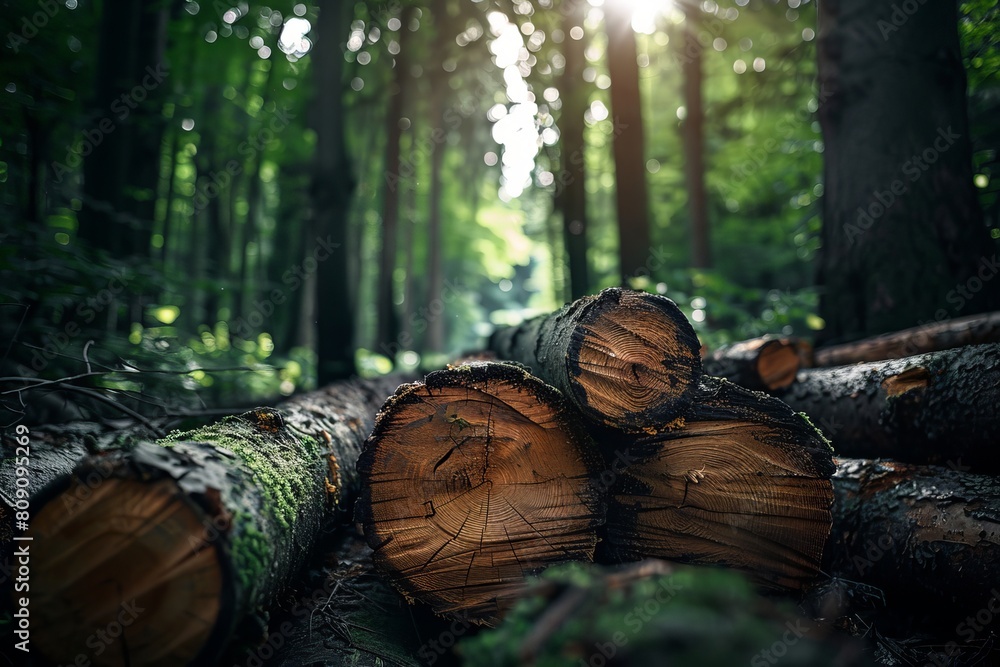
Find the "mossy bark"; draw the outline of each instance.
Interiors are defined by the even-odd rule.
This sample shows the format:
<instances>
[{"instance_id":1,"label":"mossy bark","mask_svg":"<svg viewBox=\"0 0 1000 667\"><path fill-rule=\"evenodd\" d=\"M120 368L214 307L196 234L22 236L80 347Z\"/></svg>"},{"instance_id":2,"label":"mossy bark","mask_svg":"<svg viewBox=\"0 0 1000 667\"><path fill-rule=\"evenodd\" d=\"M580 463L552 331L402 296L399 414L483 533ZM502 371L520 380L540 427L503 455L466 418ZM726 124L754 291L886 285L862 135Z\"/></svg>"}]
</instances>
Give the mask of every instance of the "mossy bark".
<instances>
[{"instance_id":1,"label":"mossy bark","mask_svg":"<svg viewBox=\"0 0 1000 667\"><path fill-rule=\"evenodd\" d=\"M888 458L917 464L939 464L970 467L975 472L1000 472L1000 355L1000 344L986 344L914 356L904 359L802 371L792 386L776 395L793 408L809 415L831 440L838 455L869 458Z\"/></svg>"},{"instance_id":2,"label":"mossy bark","mask_svg":"<svg viewBox=\"0 0 1000 667\"><path fill-rule=\"evenodd\" d=\"M115 518L94 514L93 507L107 508L107 495L138 489L165 489L167 500L148 503L153 507L173 507L169 516L159 511L142 518L142 534L154 533L158 524L180 514L193 516L194 523L170 522L172 533L161 548L178 552L158 577L180 588L191 585L184 573L198 568L202 582L219 578L218 610L194 660L208 663L215 659L243 618L267 604L301 567L318 537L323 519L350 506L359 484L354 465L379 405L399 385L400 377L363 381L347 381L291 399L277 409L261 408L191 431L174 433L159 441L141 441L90 456L31 500L38 572L52 575L39 577L35 618L62 618L62 609L95 607L108 601L90 598L63 586L54 565L62 557L55 547L79 530L108 523L107 531L114 531ZM143 637L131 637L129 649L171 640L150 630ZM153 585L122 579L121 590L145 590ZM48 641L46 650L55 661L73 658L51 653L63 649ZM116 554L110 553L101 566L113 573ZM142 576L129 573L129 563L121 563L122 578ZM152 600L139 595L137 604L157 608ZM198 529L177 533L178 526L198 525ZM163 632L177 632L166 618ZM122 507L123 520L136 518ZM162 655L158 659L170 661L177 655Z\"/></svg>"},{"instance_id":3,"label":"mossy bark","mask_svg":"<svg viewBox=\"0 0 1000 667\"><path fill-rule=\"evenodd\" d=\"M630 432L644 432L653 424L666 424L684 412L689 405L701 373L700 345L689 322L673 302L663 296L610 287L597 295L580 299L554 313L527 321L521 325L498 330L490 339L489 346L499 357L526 365L538 377L561 391L575 408L592 421Z\"/></svg>"}]
</instances>

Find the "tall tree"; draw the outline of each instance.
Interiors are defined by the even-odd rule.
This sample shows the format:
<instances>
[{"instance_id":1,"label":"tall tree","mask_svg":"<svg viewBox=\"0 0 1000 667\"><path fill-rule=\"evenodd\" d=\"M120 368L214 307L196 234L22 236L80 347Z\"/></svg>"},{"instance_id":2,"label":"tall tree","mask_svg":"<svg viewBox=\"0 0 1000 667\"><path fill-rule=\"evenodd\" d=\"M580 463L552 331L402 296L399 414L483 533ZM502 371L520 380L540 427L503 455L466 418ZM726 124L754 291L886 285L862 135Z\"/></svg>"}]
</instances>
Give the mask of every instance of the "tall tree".
<instances>
[{"instance_id":1,"label":"tall tree","mask_svg":"<svg viewBox=\"0 0 1000 667\"><path fill-rule=\"evenodd\" d=\"M631 10L627 3L610 2L605 5L605 23L608 41L607 58L611 81L611 111L613 126L613 148L616 176L616 208L618 216L620 272L623 284L628 284L630 278L646 270L650 241L649 211L644 152L645 145L635 35L631 26Z\"/></svg>"},{"instance_id":2,"label":"tall tree","mask_svg":"<svg viewBox=\"0 0 1000 667\"><path fill-rule=\"evenodd\" d=\"M411 22L415 20L416 8L409 4L402 11L400 18L401 24L398 37L398 53L394 60L392 82L390 86L388 111L386 118L386 150L383 183L384 187L381 244L376 302L377 306L377 341L379 349L396 349L399 325L394 303L394 274L397 263L397 241L400 199L401 160L400 141L402 137L405 94L410 82L406 36L411 30Z\"/></svg>"},{"instance_id":3,"label":"tall tree","mask_svg":"<svg viewBox=\"0 0 1000 667\"><path fill-rule=\"evenodd\" d=\"M563 179L560 183L557 204L562 212L564 241L569 269L571 299L575 300L589 293L589 281L587 257L587 205L584 124L584 115L588 107L590 91L583 78L585 63L585 38L574 39L574 30L584 31L585 3L567 0L563 30L567 37L564 50L565 65L561 85L562 109L559 123Z\"/></svg>"},{"instance_id":4,"label":"tall tree","mask_svg":"<svg viewBox=\"0 0 1000 667\"><path fill-rule=\"evenodd\" d=\"M697 41L701 26L700 20L701 10L697 5L684 4L684 22L682 63L684 100L686 114L681 127L685 157L685 170L690 220L691 246L691 266L698 268L711 267L710 234L705 183L704 139L704 109L702 95L703 76L702 65L702 45Z\"/></svg>"},{"instance_id":5,"label":"tall tree","mask_svg":"<svg viewBox=\"0 0 1000 667\"><path fill-rule=\"evenodd\" d=\"M825 186L822 246L817 278L823 290L819 310L827 325L821 337L828 341L851 339L908 327L924 322L1000 307L1000 289L983 284L998 271L993 263L997 248L988 235L974 190L966 102L966 81L957 33L957 9L955 0L922 4L909 15L889 0L827 0L819 5L820 121L824 138Z\"/></svg>"},{"instance_id":6,"label":"tall tree","mask_svg":"<svg viewBox=\"0 0 1000 667\"><path fill-rule=\"evenodd\" d=\"M347 252L347 211L356 183L346 148L344 135L343 80L344 59L340 42L348 34L352 7L350 3L328 4L320 10L311 65L315 84L314 121L317 138L311 193L313 208L313 229L317 243L306 243L306 255L322 244L330 255L318 262L315 304L317 344L317 380L321 386L335 379L350 377L355 371L353 335L354 331L354 308L349 287Z\"/></svg>"}]
</instances>

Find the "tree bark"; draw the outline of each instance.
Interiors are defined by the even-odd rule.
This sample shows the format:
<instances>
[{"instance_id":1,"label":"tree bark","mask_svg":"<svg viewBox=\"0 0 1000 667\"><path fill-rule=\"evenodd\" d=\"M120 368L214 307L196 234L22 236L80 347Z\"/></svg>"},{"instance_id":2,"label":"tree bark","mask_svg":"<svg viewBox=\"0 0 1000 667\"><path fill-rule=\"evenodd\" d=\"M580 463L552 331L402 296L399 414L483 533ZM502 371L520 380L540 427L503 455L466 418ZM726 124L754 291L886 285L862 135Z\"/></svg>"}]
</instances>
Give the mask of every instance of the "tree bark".
<instances>
[{"instance_id":1,"label":"tree bark","mask_svg":"<svg viewBox=\"0 0 1000 667\"><path fill-rule=\"evenodd\" d=\"M646 274L650 244L649 206L644 155L645 144L635 36L631 26L631 10L622 3L610 3L605 8L605 24L608 41L607 50L608 65L611 81L611 115L613 126L613 148L616 176L616 206L619 235L620 274L623 286L628 287L632 278Z\"/></svg>"},{"instance_id":2,"label":"tree bark","mask_svg":"<svg viewBox=\"0 0 1000 667\"><path fill-rule=\"evenodd\" d=\"M649 437L606 435L599 441L612 468L606 484L610 496L607 525L607 556L613 560L634 560L651 557L695 563L725 565L745 570L761 583L775 587L800 588L815 579L830 530L833 495L830 478L834 471L831 448L822 435L806 420L775 399L714 378L705 378L697 397L680 427Z\"/></svg>"},{"instance_id":3,"label":"tree bark","mask_svg":"<svg viewBox=\"0 0 1000 667\"><path fill-rule=\"evenodd\" d=\"M603 519L603 503L595 481L601 464L591 442L571 418L559 393L513 364L485 363L461 366L429 374L423 382L403 386L383 408L357 466L364 481L355 514L374 553L375 566L407 597L428 603L436 613L464 617L476 623L495 624L522 591L525 577L556 561L591 560L597 540L596 529Z\"/></svg>"},{"instance_id":4,"label":"tree bark","mask_svg":"<svg viewBox=\"0 0 1000 667\"><path fill-rule=\"evenodd\" d=\"M585 65L585 39L573 39L571 35L574 28L584 29L584 3L568 0L564 5L563 30L566 36L564 52L565 64L560 86L563 105L559 121L562 170L556 197L563 221L563 236L569 271L570 293L573 300L583 297L589 293L589 277L587 255L587 228L588 230L584 125L584 115L588 107L590 90L582 77Z\"/></svg>"},{"instance_id":5,"label":"tree bark","mask_svg":"<svg viewBox=\"0 0 1000 667\"><path fill-rule=\"evenodd\" d=\"M995 276L996 243L989 236L974 190L966 95L966 78L957 31L957 13L955 1L928 3L907 15L892 1L830 0L819 4L819 117L824 137L824 181L822 246L817 279L821 287L820 314L826 323L820 342L840 342L895 331L960 311L976 313L1000 308L1000 289L982 289L985 276ZM912 279L919 266L920 281Z\"/></svg>"},{"instance_id":6,"label":"tree bark","mask_svg":"<svg viewBox=\"0 0 1000 667\"><path fill-rule=\"evenodd\" d=\"M833 368L811 369L800 372L796 382L777 396L794 409L806 413L832 440L838 455L872 458L881 457L914 463L933 463L970 466L978 472L1000 472L1000 411L1000 344L989 344L920 355L903 359Z\"/></svg>"},{"instance_id":7,"label":"tree bark","mask_svg":"<svg viewBox=\"0 0 1000 667\"><path fill-rule=\"evenodd\" d=\"M673 302L661 296L610 287L597 295L579 300L555 313L530 320L517 327L500 329L490 338L489 347L501 358L516 361L531 367L532 372L564 393L572 405L593 421L633 432L642 432L654 427L667 424L682 414L690 403L701 373L700 346L691 325Z\"/></svg>"},{"instance_id":8,"label":"tree bark","mask_svg":"<svg viewBox=\"0 0 1000 667\"><path fill-rule=\"evenodd\" d=\"M717 349L702 360L704 370L706 374L727 379L748 389L764 391L780 389L788 386L793 382L802 365L799 341L787 338L764 337L729 344Z\"/></svg>"},{"instance_id":9,"label":"tree bark","mask_svg":"<svg viewBox=\"0 0 1000 667\"><path fill-rule=\"evenodd\" d=\"M815 351L815 365L824 367L846 365L861 362L871 362L906 357L921 353L933 352L971 345L1000 342L1000 311L931 323L850 343L822 348Z\"/></svg>"},{"instance_id":10,"label":"tree bark","mask_svg":"<svg viewBox=\"0 0 1000 667\"><path fill-rule=\"evenodd\" d=\"M397 385L399 377L347 382L297 397L274 409L260 408L193 431L177 432L155 443L147 440L89 456L32 498L32 612L35 647L55 662L72 662L96 627L106 627L125 609L140 609L128 631L128 641L106 652L107 664L185 664L194 660L210 662L219 655L240 620L274 598L304 562L330 509L346 510L359 482L354 466L378 405Z\"/></svg>"},{"instance_id":11,"label":"tree bark","mask_svg":"<svg viewBox=\"0 0 1000 667\"><path fill-rule=\"evenodd\" d=\"M933 466L921 467L886 461L840 459L833 479L835 498L833 509L834 525L824 555L824 571L846 580L864 583L879 588L889 610L940 621L950 630L949 639L955 639L954 623L983 607L992 594L988 588L1000 580L1000 480L990 476L970 474ZM848 601L833 587L827 610L829 615Z\"/></svg>"}]
</instances>

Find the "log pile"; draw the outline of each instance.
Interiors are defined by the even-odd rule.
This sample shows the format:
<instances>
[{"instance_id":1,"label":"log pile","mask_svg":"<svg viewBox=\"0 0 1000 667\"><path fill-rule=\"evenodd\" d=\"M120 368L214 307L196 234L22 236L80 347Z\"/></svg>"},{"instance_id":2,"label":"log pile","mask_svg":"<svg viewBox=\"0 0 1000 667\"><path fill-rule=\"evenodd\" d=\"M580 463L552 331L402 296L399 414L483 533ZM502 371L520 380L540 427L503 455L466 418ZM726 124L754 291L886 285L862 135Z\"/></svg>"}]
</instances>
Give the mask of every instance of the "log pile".
<instances>
[{"instance_id":1,"label":"log pile","mask_svg":"<svg viewBox=\"0 0 1000 667\"><path fill-rule=\"evenodd\" d=\"M555 564L570 561L614 564L650 558L736 569L759 586L814 597L817 616L847 617L856 611L828 595L832 581L848 580L871 588L890 609L931 608L938 620L980 608L984 583L1000 576L1000 485L986 474L1000 470L1000 343L947 348L898 359L813 369L809 346L793 339L767 338L736 343L702 357L695 332L675 304L663 297L613 288L545 316L494 333L487 354L400 386L401 378L345 383L157 441L144 434L98 449L78 443L38 450L48 484L32 498L34 641L52 662L72 663L94 628L109 623L133 597L146 610L131 629L125 652L92 664L173 664L217 659L247 620L277 600L309 563L324 527L352 515L368 546L322 547L353 555L319 567L335 585L329 601L355 586L360 597L344 599L344 631L329 605L312 605L308 624L295 620L292 635L306 640L281 650L277 664L291 664L335 644L356 662L412 664L413 636L397 644L362 627L375 647L361 658L348 624L372 618L363 600L374 599L405 626L400 599L468 627L497 625L526 590L528 578ZM10 532L11 472L0 462L0 535ZM317 643L312 634L313 613L321 613L340 640ZM818 351L816 363L845 358L846 351ZM951 331L941 341L968 340ZM881 340L860 348L886 350Z\"/></svg>"}]
</instances>

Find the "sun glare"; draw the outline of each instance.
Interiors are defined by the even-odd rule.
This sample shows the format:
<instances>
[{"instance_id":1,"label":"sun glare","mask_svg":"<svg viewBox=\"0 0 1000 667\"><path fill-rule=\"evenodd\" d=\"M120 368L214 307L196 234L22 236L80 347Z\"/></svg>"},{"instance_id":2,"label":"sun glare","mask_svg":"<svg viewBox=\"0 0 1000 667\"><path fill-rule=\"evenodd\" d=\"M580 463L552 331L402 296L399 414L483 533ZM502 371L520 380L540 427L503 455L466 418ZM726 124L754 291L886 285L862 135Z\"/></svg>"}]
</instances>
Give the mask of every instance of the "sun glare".
<instances>
[{"instance_id":1,"label":"sun glare","mask_svg":"<svg viewBox=\"0 0 1000 667\"><path fill-rule=\"evenodd\" d=\"M591 4L597 6L611 4L627 7L631 14L631 26L636 33L651 34L655 32L658 18L670 12L675 7L674 0L600 0L596 3L591 0Z\"/></svg>"}]
</instances>

